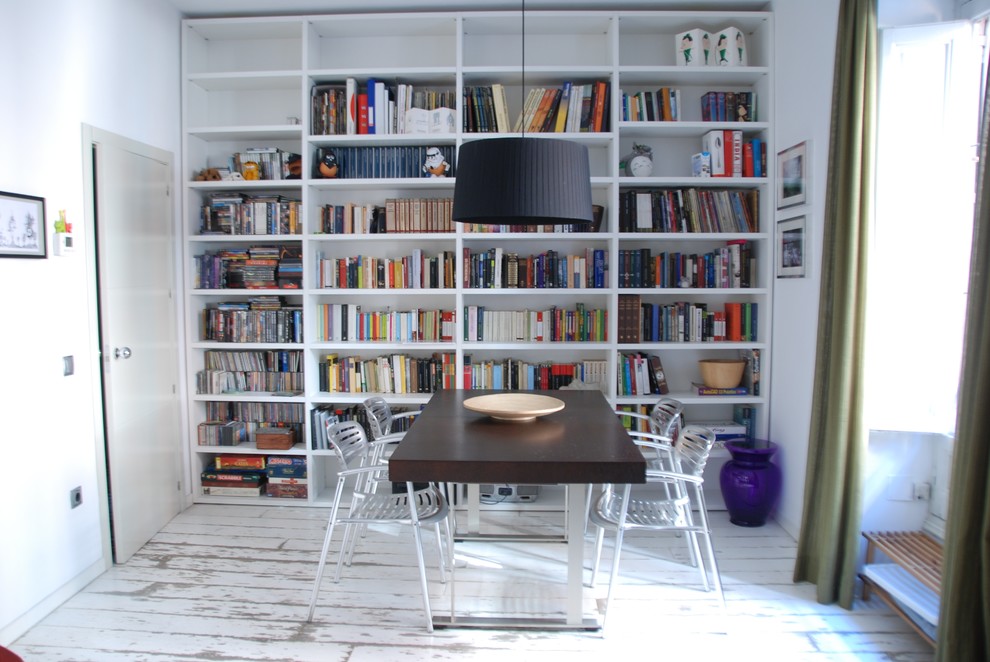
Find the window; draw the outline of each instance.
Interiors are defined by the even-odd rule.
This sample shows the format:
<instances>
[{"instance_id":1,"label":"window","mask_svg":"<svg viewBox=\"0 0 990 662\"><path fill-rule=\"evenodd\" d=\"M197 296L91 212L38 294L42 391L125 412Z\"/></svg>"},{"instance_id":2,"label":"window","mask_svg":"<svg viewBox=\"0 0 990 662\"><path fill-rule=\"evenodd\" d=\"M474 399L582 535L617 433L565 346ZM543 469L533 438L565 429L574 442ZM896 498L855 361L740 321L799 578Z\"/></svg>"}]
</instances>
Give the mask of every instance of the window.
<instances>
[{"instance_id":1,"label":"window","mask_svg":"<svg viewBox=\"0 0 990 662\"><path fill-rule=\"evenodd\" d=\"M971 22L883 30L881 40L876 177L876 218L870 261L866 418L871 429L950 433L954 430L968 278L975 186L975 162L979 115L982 56Z\"/></svg>"}]
</instances>

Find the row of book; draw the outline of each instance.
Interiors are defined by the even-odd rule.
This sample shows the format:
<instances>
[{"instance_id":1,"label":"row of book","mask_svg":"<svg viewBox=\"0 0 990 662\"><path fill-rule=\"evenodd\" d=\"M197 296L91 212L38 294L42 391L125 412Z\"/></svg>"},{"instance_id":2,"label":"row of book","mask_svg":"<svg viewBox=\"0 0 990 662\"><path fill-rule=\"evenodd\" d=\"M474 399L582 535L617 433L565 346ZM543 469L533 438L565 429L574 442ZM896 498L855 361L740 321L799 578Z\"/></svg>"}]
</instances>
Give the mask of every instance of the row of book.
<instances>
[{"instance_id":1,"label":"row of book","mask_svg":"<svg viewBox=\"0 0 990 662\"><path fill-rule=\"evenodd\" d=\"M617 395L624 396L630 396L656 394L661 395L669 393L669 388L660 357L654 354L632 353L619 352L618 356L617 371Z\"/></svg>"},{"instance_id":2,"label":"row of book","mask_svg":"<svg viewBox=\"0 0 990 662\"><path fill-rule=\"evenodd\" d=\"M298 372L303 370L303 352L299 350L207 350L204 354L204 367L208 370L219 370L269 372Z\"/></svg>"},{"instance_id":3,"label":"row of book","mask_svg":"<svg viewBox=\"0 0 990 662\"><path fill-rule=\"evenodd\" d=\"M403 311L381 310L371 311L363 310L360 304L335 303L331 304L319 304L317 308L316 337L318 341L329 342L452 342L456 324L454 310L428 309L415 309Z\"/></svg>"},{"instance_id":4,"label":"row of book","mask_svg":"<svg viewBox=\"0 0 990 662\"><path fill-rule=\"evenodd\" d=\"M695 155L692 167L694 176L729 177L765 177L767 173L767 162L766 143L762 138L752 137L747 139L741 130L712 130L702 136L701 145L702 152Z\"/></svg>"},{"instance_id":5,"label":"row of book","mask_svg":"<svg viewBox=\"0 0 990 662\"><path fill-rule=\"evenodd\" d=\"M412 255L395 258L387 258L363 255L336 258L324 256L321 251L317 256L317 287L333 289L428 289L453 288L455 284L455 254L451 251L442 251L435 255L428 255L420 249L414 249Z\"/></svg>"},{"instance_id":6,"label":"row of book","mask_svg":"<svg viewBox=\"0 0 990 662\"><path fill-rule=\"evenodd\" d=\"M279 304L277 308L256 308L254 303L250 302L218 302L215 307L204 309L200 316L200 338L205 341L243 343L303 343L303 306Z\"/></svg>"},{"instance_id":7,"label":"row of book","mask_svg":"<svg viewBox=\"0 0 990 662\"><path fill-rule=\"evenodd\" d=\"M301 155L275 147L252 147L243 151L233 153L228 160L228 165L226 169L222 169L221 176L236 173L239 178L245 180L288 180L301 178Z\"/></svg>"},{"instance_id":8,"label":"row of book","mask_svg":"<svg viewBox=\"0 0 990 662\"><path fill-rule=\"evenodd\" d=\"M335 353L328 354L320 364L319 387L321 392L360 393L430 393L454 387L455 355L451 352L437 352L429 356L420 357L399 353L368 358L349 356L342 357Z\"/></svg>"},{"instance_id":9,"label":"row of book","mask_svg":"<svg viewBox=\"0 0 990 662\"><path fill-rule=\"evenodd\" d=\"M619 294L617 308L617 331L619 343L663 342L755 342L758 338L759 304L754 302L726 302L721 310L715 309L713 304L681 301L669 303L655 303L643 302L639 294Z\"/></svg>"},{"instance_id":10,"label":"row of book","mask_svg":"<svg viewBox=\"0 0 990 662\"><path fill-rule=\"evenodd\" d=\"M702 121L738 122L757 121L757 97L755 92L747 91L732 91L718 90L705 92L700 99Z\"/></svg>"},{"instance_id":11,"label":"row of book","mask_svg":"<svg viewBox=\"0 0 990 662\"><path fill-rule=\"evenodd\" d=\"M429 145L379 145L375 146L335 146L331 148L323 147L317 148L315 162L317 166L326 161L330 152L337 168L335 178L344 179L422 178L432 176L427 163L427 151L436 147ZM446 164L444 176L451 177L455 175L456 150L453 146L437 148ZM317 171L313 175L317 177L323 176Z\"/></svg>"},{"instance_id":12,"label":"row of book","mask_svg":"<svg viewBox=\"0 0 990 662\"><path fill-rule=\"evenodd\" d=\"M587 248L584 255L561 255L555 250L548 250L537 255L521 256L514 252L504 251L500 246L481 252L471 252L469 248L464 248L463 263L464 287L475 289L524 288L605 288L608 281L608 269L607 250Z\"/></svg>"},{"instance_id":13,"label":"row of book","mask_svg":"<svg viewBox=\"0 0 990 662\"><path fill-rule=\"evenodd\" d=\"M560 363L548 361L535 362L511 358L473 361L471 355L465 355L462 376L464 389L539 390L552 390L567 387L577 380L586 384L599 386L605 392L607 381L607 364L606 360L592 359L567 363Z\"/></svg>"},{"instance_id":14,"label":"row of book","mask_svg":"<svg viewBox=\"0 0 990 662\"><path fill-rule=\"evenodd\" d=\"M626 189L619 192L619 232L669 232L690 233L749 232L754 233L759 231L759 189L734 189L681 188L677 189Z\"/></svg>"},{"instance_id":15,"label":"row of book","mask_svg":"<svg viewBox=\"0 0 990 662\"><path fill-rule=\"evenodd\" d=\"M286 402L209 401L204 403L206 421L240 421L245 425L248 441L253 441L258 427L288 427L296 430L301 439L301 426L305 419L305 407L302 403Z\"/></svg>"},{"instance_id":16,"label":"row of book","mask_svg":"<svg viewBox=\"0 0 990 662\"><path fill-rule=\"evenodd\" d=\"M193 257L193 288L200 289L300 289L302 280L302 267L301 246L253 246L246 248L233 247L212 251Z\"/></svg>"},{"instance_id":17,"label":"row of book","mask_svg":"<svg viewBox=\"0 0 990 662\"><path fill-rule=\"evenodd\" d=\"M343 84L338 83L314 85L311 89L312 131L313 135L341 135L427 133L452 133L453 109L456 104L454 92L449 90L415 87L411 84L403 83L388 84L381 80L370 78L362 85L354 78L346 78ZM431 128L431 111L446 110L449 120L436 122L439 126Z\"/></svg>"},{"instance_id":18,"label":"row of book","mask_svg":"<svg viewBox=\"0 0 990 662\"><path fill-rule=\"evenodd\" d=\"M574 309L559 308L555 306L542 310L491 310L483 306L471 305L465 306L464 340L470 342L607 342L608 314L605 309L589 309L579 302Z\"/></svg>"},{"instance_id":19,"label":"row of book","mask_svg":"<svg viewBox=\"0 0 990 662\"><path fill-rule=\"evenodd\" d=\"M200 475L201 488L203 495L231 497L254 497L265 496L283 498L300 498L304 499L308 497L308 472L305 458L285 455L270 456L239 454L235 455L221 454L213 458L214 466L205 468Z\"/></svg>"},{"instance_id":20,"label":"row of book","mask_svg":"<svg viewBox=\"0 0 990 662\"><path fill-rule=\"evenodd\" d=\"M245 351L207 350L204 354L204 370L197 373L197 394L216 394L236 392L269 392L302 391L305 387L303 376L303 354L301 350L263 350Z\"/></svg>"},{"instance_id":21,"label":"row of book","mask_svg":"<svg viewBox=\"0 0 990 662\"><path fill-rule=\"evenodd\" d=\"M201 223L200 234L249 235L296 235L302 233L302 220L300 210L300 201L286 198L280 195L254 196L240 193L219 192L211 194L209 203L201 207L200 218Z\"/></svg>"},{"instance_id":22,"label":"row of book","mask_svg":"<svg viewBox=\"0 0 990 662\"><path fill-rule=\"evenodd\" d=\"M756 287L757 264L752 243L745 240L733 240L722 246L703 254L675 252L662 252L654 254L651 248L619 249L619 288L747 288Z\"/></svg>"},{"instance_id":23,"label":"row of book","mask_svg":"<svg viewBox=\"0 0 990 662\"><path fill-rule=\"evenodd\" d=\"M454 232L455 225L452 219L453 198L388 198L384 206L371 204L347 203L339 205L327 204L318 208L319 227L323 233L332 234L434 233L445 233Z\"/></svg>"},{"instance_id":24,"label":"row of book","mask_svg":"<svg viewBox=\"0 0 990 662\"><path fill-rule=\"evenodd\" d=\"M558 87L533 87L527 93L515 122L511 124L504 86L498 83L487 86L465 86L463 93L463 106L462 129L468 133L481 133L600 132L609 130L609 96L610 84L607 80L581 84L565 81Z\"/></svg>"},{"instance_id":25,"label":"row of book","mask_svg":"<svg viewBox=\"0 0 990 662\"><path fill-rule=\"evenodd\" d=\"M206 370L197 372L197 394L214 394L260 392L302 392L305 387L303 372L272 372Z\"/></svg>"},{"instance_id":26,"label":"row of book","mask_svg":"<svg viewBox=\"0 0 990 662\"><path fill-rule=\"evenodd\" d=\"M631 93L621 92L621 104L622 120L630 122L661 121L677 121L682 119L682 113L681 90L664 86L656 90L643 90Z\"/></svg>"}]
</instances>

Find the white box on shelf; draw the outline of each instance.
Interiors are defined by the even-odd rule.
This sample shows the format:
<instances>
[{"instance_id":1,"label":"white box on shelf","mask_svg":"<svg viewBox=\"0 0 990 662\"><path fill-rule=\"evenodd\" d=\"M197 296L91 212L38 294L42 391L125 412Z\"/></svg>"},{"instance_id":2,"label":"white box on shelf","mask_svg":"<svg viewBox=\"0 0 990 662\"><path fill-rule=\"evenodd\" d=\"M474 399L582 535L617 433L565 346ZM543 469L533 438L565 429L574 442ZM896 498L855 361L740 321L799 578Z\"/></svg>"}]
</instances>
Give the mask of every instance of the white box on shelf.
<instances>
[{"instance_id":1,"label":"white box on shelf","mask_svg":"<svg viewBox=\"0 0 990 662\"><path fill-rule=\"evenodd\" d=\"M713 32L711 38L715 43L711 64L715 66L747 66L748 62L745 35L740 29L731 26Z\"/></svg>"},{"instance_id":2,"label":"white box on shelf","mask_svg":"<svg viewBox=\"0 0 990 662\"><path fill-rule=\"evenodd\" d=\"M708 31L698 28L676 34L675 42L676 52L676 64L682 66L708 66L711 62L711 38Z\"/></svg>"},{"instance_id":3,"label":"white box on shelf","mask_svg":"<svg viewBox=\"0 0 990 662\"><path fill-rule=\"evenodd\" d=\"M724 142L725 138L723 130L713 130L706 133L702 138L702 151L710 153L710 176L714 177L727 176L727 165L725 159L725 146Z\"/></svg>"}]
</instances>

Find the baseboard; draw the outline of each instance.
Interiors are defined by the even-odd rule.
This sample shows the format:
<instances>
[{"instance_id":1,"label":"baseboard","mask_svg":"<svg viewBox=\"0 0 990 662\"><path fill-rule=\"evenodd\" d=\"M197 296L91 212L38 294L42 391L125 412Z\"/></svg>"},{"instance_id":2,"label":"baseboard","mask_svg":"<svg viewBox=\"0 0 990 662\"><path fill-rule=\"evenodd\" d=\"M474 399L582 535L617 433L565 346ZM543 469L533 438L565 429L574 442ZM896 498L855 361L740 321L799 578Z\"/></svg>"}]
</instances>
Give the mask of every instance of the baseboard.
<instances>
[{"instance_id":1,"label":"baseboard","mask_svg":"<svg viewBox=\"0 0 990 662\"><path fill-rule=\"evenodd\" d=\"M16 619L0 628L0 645L7 646L12 643L37 624L66 601L73 596L106 571L105 563L100 559L81 572Z\"/></svg>"}]
</instances>

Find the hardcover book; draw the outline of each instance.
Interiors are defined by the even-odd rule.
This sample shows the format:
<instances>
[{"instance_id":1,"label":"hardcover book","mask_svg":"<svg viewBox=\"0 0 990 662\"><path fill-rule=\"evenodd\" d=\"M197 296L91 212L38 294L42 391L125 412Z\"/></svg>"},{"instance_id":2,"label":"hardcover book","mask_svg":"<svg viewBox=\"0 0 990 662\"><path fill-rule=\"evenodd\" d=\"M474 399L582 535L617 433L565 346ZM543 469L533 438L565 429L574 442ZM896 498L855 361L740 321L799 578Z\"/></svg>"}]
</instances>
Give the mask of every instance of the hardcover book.
<instances>
[{"instance_id":1,"label":"hardcover book","mask_svg":"<svg viewBox=\"0 0 990 662\"><path fill-rule=\"evenodd\" d=\"M669 394L669 387L666 379L664 370L659 356L651 354L649 360L651 379L655 387L654 392L663 395Z\"/></svg>"}]
</instances>

